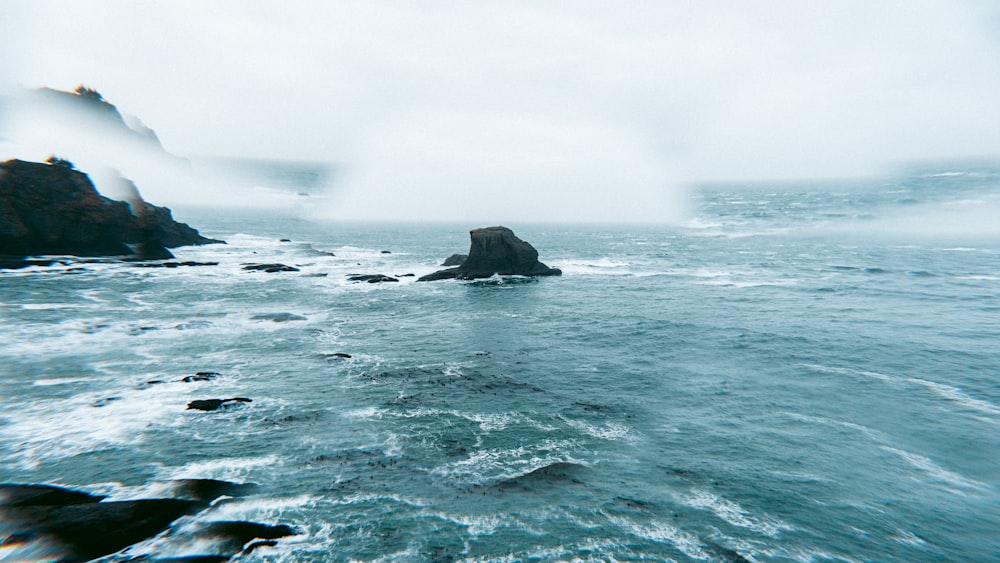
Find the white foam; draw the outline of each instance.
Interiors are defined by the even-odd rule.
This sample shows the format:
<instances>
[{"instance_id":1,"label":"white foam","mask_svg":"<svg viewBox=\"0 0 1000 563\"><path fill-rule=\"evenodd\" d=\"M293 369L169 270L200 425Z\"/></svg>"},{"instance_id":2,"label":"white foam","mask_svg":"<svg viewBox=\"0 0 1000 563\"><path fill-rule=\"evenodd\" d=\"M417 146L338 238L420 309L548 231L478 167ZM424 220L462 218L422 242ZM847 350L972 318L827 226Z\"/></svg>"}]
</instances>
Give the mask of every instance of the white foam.
<instances>
[{"instance_id":1,"label":"white foam","mask_svg":"<svg viewBox=\"0 0 1000 563\"><path fill-rule=\"evenodd\" d=\"M510 528L536 534L541 534L541 532L533 529L527 524L514 515L503 513L484 515L460 514L451 514L440 512L432 512L430 515L456 524L465 528L467 533L471 536L476 537L493 535L498 529Z\"/></svg>"},{"instance_id":2,"label":"white foam","mask_svg":"<svg viewBox=\"0 0 1000 563\"><path fill-rule=\"evenodd\" d=\"M927 544L927 542L913 533L907 530L897 529L895 534L891 536L892 539L904 545L923 546Z\"/></svg>"},{"instance_id":3,"label":"white foam","mask_svg":"<svg viewBox=\"0 0 1000 563\"><path fill-rule=\"evenodd\" d=\"M28 303L20 305L20 308L24 310L49 310L72 309L79 308L78 305L63 303Z\"/></svg>"},{"instance_id":4,"label":"white foam","mask_svg":"<svg viewBox=\"0 0 1000 563\"><path fill-rule=\"evenodd\" d=\"M697 536L679 529L668 522L649 520L642 524L633 521L626 518L607 514L610 521L628 533L641 538L657 542L670 544L689 557L701 560L709 560L713 559L712 555L705 550L704 546Z\"/></svg>"},{"instance_id":5,"label":"white foam","mask_svg":"<svg viewBox=\"0 0 1000 563\"><path fill-rule=\"evenodd\" d=\"M735 502L724 498L705 490L695 489L681 501L689 507L707 509L723 520L732 525L752 530L770 537L777 537L782 530L793 530L793 527L767 515L753 515L747 512L742 506Z\"/></svg>"},{"instance_id":6,"label":"white foam","mask_svg":"<svg viewBox=\"0 0 1000 563\"><path fill-rule=\"evenodd\" d=\"M524 447L505 449L500 448L473 452L468 458L442 465L432 470L431 474L439 478L462 481L472 484L481 484L501 481L521 476L555 463L587 464L570 456L567 452L576 446L576 442L565 440L550 440L530 448ZM539 452L550 452L539 456Z\"/></svg>"},{"instance_id":7,"label":"white foam","mask_svg":"<svg viewBox=\"0 0 1000 563\"><path fill-rule=\"evenodd\" d=\"M202 461L192 462L182 466L164 468L158 478L165 479L189 479L193 478L208 479L214 479L240 482L253 470L263 467L276 467L282 459L276 455L235 458L224 458Z\"/></svg>"},{"instance_id":8,"label":"white foam","mask_svg":"<svg viewBox=\"0 0 1000 563\"><path fill-rule=\"evenodd\" d=\"M803 364L808 368L823 372L850 375L860 375L889 383L904 384L913 384L923 387L938 396L953 402L959 405L993 417L1000 417L1000 407L984 400L972 397L957 387L914 377L901 377L870 371L845 368L837 368L811 364ZM1000 423L998 419L983 419L979 420L989 420L995 423Z\"/></svg>"},{"instance_id":9,"label":"white foam","mask_svg":"<svg viewBox=\"0 0 1000 563\"><path fill-rule=\"evenodd\" d=\"M920 385L930 390L939 396L952 401L960 405L985 414L1000 417L1000 407L986 401L974 398L966 394L956 387L916 378L907 378L906 381Z\"/></svg>"},{"instance_id":10,"label":"white foam","mask_svg":"<svg viewBox=\"0 0 1000 563\"><path fill-rule=\"evenodd\" d=\"M89 382L93 382L97 380L97 378L87 377L70 377L66 378L46 378L35 380L33 383L34 386L53 386L80 383Z\"/></svg>"},{"instance_id":11,"label":"white foam","mask_svg":"<svg viewBox=\"0 0 1000 563\"><path fill-rule=\"evenodd\" d=\"M155 387L143 391L133 390L108 391L104 393L81 393L65 400L42 400L8 407L4 415L6 436L9 443L18 445L12 448L17 463L25 467L35 467L43 460L63 458L101 449L134 445L143 442L146 430L153 424L174 425L181 423L176 413L183 413L186 403L186 398L159 391ZM97 407L98 402L104 406Z\"/></svg>"},{"instance_id":12,"label":"white foam","mask_svg":"<svg viewBox=\"0 0 1000 563\"><path fill-rule=\"evenodd\" d=\"M983 490L987 489L985 485L974 480L965 477L955 472L946 469L933 462L930 458L914 453L888 446L881 446L881 448L897 455L903 459L913 467L927 474L937 480L962 489Z\"/></svg>"},{"instance_id":13,"label":"white foam","mask_svg":"<svg viewBox=\"0 0 1000 563\"><path fill-rule=\"evenodd\" d=\"M583 433L596 438L611 441L625 441L631 443L635 443L638 439L629 427L625 425L613 422L607 422L599 426L593 425L582 421L560 416L559 418L566 422L568 425Z\"/></svg>"}]
</instances>

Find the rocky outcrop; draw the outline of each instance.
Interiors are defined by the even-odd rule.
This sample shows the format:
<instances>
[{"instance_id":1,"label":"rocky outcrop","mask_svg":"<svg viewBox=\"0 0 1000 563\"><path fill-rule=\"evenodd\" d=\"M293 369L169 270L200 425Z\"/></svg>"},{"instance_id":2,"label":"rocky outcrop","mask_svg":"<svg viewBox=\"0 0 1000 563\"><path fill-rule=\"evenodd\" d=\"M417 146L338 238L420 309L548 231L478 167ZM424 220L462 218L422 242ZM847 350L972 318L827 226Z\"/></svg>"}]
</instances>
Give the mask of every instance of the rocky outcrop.
<instances>
[{"instance_id":1,"label":"rocky outcrop","mask_svg":"<svg viewBox=\"0 0 1000 563\"><path fill-rule=\"evenodd\" d=\"M471 245L468 257L460 266L432 273L419 278L418 281L431 281L445 279L471 279L488 278L496 274L503 275L546 276L561 275L561 270L549 267L538 261L538 251L528 243L520 239L508 228L500 226L475 229L470 231Z\"/></svg>"},{"instance_id":2,"label":"rocky outcrop","mask_svg":"<svg viewBox=\"0 0 1000 563\"><path fill-rule=\"evenodd\" d=\"M394 282L398 282L399 280L390 276L379 274L365 274L363 275L352 275L348 276L348 281L359 282L375 283Z\"/></svg>"},{"instance_id":3,"label":"rocky outcrop","mask_svg":"<svg viewBox=\"0 0 1000 563\"><path fill-rule=\"evenodd\" d=\"M456 253L445 259L441 265L446 267L451 266L461 266L468 258L468 254L460 254Z\"/></svg>"},{"instance_id":4,"label":"rocky outcrop","mask_svg":"<svg viewBox=\"0 0 1000 563\"><path fill-rule=\"evenodd\" d=\"M242 397L236 397L225 399L213 399L193 400L187 404L187 410L214 411L221 409L227 409L245 403L251 403L253 399Z\"/></svg>"},{"instance_id":5,"label":"rocky outcrop","mask_svg":"<svg viewBox=\"0 0 1000 563\"><path fill-rule=\"evenodd\" d=\"M48 255L102 256L133 255L147 259L172 258L166 248L224 242L204 237L188 225L174 221L170 210L147 203L138 198L131 203L113 200L100 195L87 175L73 169L71 164L55 159L50 164L12 160L0 163L0 255L17 256Z\"/></svg>"},{"instance_id":6,"label":"rocky outcrop","mask_svg":"<svg viewBox=\"0 0 1000 563\"><path fill-rule=\"evenodd\" d=\"M242 269L249 271L262 271L267 273L288 272L296 272L301 271L297 268L278 263L253 263L244 265Z\"/></svg>"},{"instance_id":7,"label":"rocky outcrop","mask_svg":"<svg viewBox=\"0 0 1000 563\"><path fill-rule=\"evenodd\" d=\"M46 484L0 484L0 519L5 560L28 561L45 560L68 562L83 562L107 556L170 529L165 536L166 544L159 549L185 549L194 544L205 550L205 554L159 559L138 558L144 561L226 561L260 547L278 545L275 540L300 533L297 529L285 524L270 524L248 521L200 521L197 516L222 497L239 497L255 493L258 485L206 479L183 479L164 483L168 498L107 501L105 497ZM185 515L196 519L180 527L171 527L174 522Z\"/></svg>"}]
</instances>

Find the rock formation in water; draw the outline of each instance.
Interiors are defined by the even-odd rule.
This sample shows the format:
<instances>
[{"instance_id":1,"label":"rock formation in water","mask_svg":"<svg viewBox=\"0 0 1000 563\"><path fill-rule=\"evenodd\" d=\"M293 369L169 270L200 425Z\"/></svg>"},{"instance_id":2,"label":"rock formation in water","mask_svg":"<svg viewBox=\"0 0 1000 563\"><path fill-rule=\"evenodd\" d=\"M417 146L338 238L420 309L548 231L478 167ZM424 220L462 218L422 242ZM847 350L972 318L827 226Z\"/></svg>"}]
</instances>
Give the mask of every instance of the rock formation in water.
<instances>
[{"instance_id":1,"label":"rock formation in water","mask_svg":"<svg viewBox=\"0 0 1000 563\"><path fill-rule=\"evenodd\" d=\"M73 169L71 164L58 159L50 159L50 164L13 160L0 163L0 255L14 256L51 255L100 256L134 255L142 259L158 259L172 257L166 248L224 242L204 237L188 225L174 221L170 210L147 203L137 196L130 204L101 196L87 175Z\"/></svg>"},{"instance_id":2,"label":"rock formation in water","mask_svg":"<svg viewBox=\"0 0 1000 563\"><path fill-rule=\"evenodd\" d=\"M442 262L441 266L461 266L468 258L468 254L461 254L457 253L452 255L446 259Z\"/></svg>"},{"instance_id":3,"label":"rock formation in water","mask_svg":"<svg viewBox=\"0 0 1000 563\"><path fill-rule=\"evenodd\" d=\"M0 484L0 527L3 533L3 548L8 560L48 560L68 562L83 562L109 555L154 536L169 528L164 549L171 551L171 539L180 549L194 544L205 550L204 554L165 559L140 557L142 561L226 561L260 547L277 545L275 540L300 533L289 525L244 521L199 521L196 516L210 507L220 497L239 497L254 493L258 487L251 483L237 483L208 479L183 479L165 483L169 498L108 501L102 496L45 484ZM171 524L185 515L196 519L176 529Z\"/></svg>"},{"instance_id":4,"label":"rock formation in water","mask_svg":"<svg viewBox=\"0 0 1000 563\"><path fill-rule=\"evenodd\" d=\"M489 278L495 274L504 275L543 276L561 275L561 270L549 267L538 261L538 251L528 243L520 239L507 227L495 226L470 230L471 244L468 258L459 266L423 276L417 281L431 281L445 279L470 279Z\"/></svg>"}]
</instances>

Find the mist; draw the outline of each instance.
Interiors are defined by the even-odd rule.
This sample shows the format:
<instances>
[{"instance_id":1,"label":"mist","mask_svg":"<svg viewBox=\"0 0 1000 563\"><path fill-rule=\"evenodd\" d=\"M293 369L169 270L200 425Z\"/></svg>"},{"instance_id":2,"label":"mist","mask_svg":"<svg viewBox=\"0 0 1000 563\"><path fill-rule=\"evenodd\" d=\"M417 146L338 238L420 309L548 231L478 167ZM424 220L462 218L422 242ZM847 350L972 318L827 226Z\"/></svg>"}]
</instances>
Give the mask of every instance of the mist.
<instances>
[{"instance_id":1,"label":"mist","mask_svg":"<svg viewBox=\"0 0 1000 563\"><path fill-rule=\"evenodd\" d=\"M135 179L146 198L160 204L224 204L299 209L313 218L409 220L675 222L684 220L689 187L702 182L872 176L906 160L1000 156L1000 11L992 1L753 3L735 6L727 2L613 3L515 2L492 6L445 2L411 3L386 1L282 4L266 2L11 2L0 25L0 46L7 55L0 82L7 91L45 86L67 90L86 83L155 131L166 152L183 158L204 155L334 163L339 171L304 204L288 194L148 162L117 146L100 157L82 154L103 143L77 142L78 160L111 165ZM0 109L0 157L57 151L31 140Z\"/></svg>"}]
</instances>

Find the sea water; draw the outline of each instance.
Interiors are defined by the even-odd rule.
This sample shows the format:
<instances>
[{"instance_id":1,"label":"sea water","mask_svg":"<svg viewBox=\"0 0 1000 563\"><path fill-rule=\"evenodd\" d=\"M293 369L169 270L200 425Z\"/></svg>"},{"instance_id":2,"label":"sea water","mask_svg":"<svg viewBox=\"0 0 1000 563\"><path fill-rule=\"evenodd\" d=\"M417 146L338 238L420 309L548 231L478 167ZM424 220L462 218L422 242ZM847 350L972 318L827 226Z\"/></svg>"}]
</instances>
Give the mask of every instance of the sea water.
<instances>
[{"instance_id":1,"label":"sea water","mask_svg":"<svg viewBox=\"0 0 1000 563\"><path fill-rule=\"evenodd\" d=\"M891 181L713 187L696 192L692 220L680 226L509 225L564 276L416 283L452 253L468 251L468 229L488 225L320 223L273 215L191 210L178 218L229 244L175 249L178 260L219 261L216 267L144 268L120 262L73 262L0 273L0 481L57 484L121 498L155 497L156 484L179 478L211 478L259 484L255 495L216 505L193 522L243 519L295 526L300 534L241 557L248 561L994 561L1000 558L1000 242L991 211L1000 210L1000 175L995 167L911 173ZM168 532L109 560L198 554L199 548ZM213 413L185 409L192 399L247 397L254 401ZM257 262L294 265L300 272L250 272L241 266ZM399 275L397 283L351 283L349 274ZM207 381L182 381L199 371L220 374Z\"/></svg>"}]
</instances>

